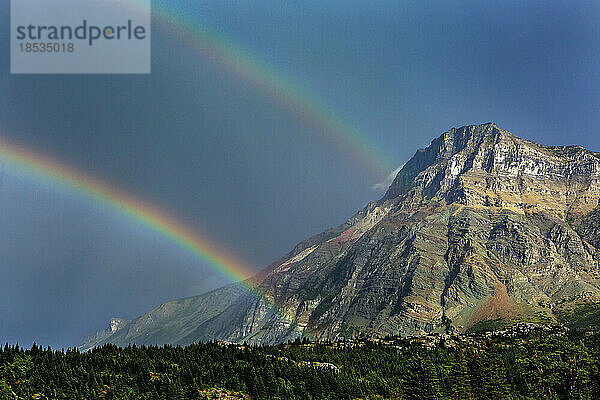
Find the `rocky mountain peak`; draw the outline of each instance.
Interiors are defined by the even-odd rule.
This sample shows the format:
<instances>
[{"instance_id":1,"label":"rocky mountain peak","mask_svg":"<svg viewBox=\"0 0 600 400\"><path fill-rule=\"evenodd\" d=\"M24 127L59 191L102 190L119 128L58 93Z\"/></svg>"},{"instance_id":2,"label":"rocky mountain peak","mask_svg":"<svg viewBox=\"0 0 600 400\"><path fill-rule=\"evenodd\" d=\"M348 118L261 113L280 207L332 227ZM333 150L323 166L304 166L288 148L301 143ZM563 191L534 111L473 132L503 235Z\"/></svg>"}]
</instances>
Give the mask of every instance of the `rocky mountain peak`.
<instances>
[{"instance_id":1,"label":"rocky mountain peak","mask_svg":"<svg viewBox=\"0 0 600 400\"><path fill-rule=\"evenodd\" d=\"M479 125L470 125L457 128L452 128L434 139L429 146L423 149L418 149L415 154L403 167L399 172L389 188L383 199L386 200L392 199L405 194L416 185L415 179L422 173L434 166L445 164L454 156L466 150L472 150L481 145L482 142L495 142L502 133L509 134L508 132L500 130L494 123L490 123Z\"/></svg>"},{"instance_id":2,"label":"rocky mountain peak","mask_svg":"<svg viewBox=\"0 0 600 400\"><path fill-rule=\"evenodd\" d=\"M472 125L451 129L434 139L427 148L418 150L399 172L382 201L396 199L418 203L433 199L445 200L449 204L454 202L474 206L493 206L523 210L530 207L536 207L559 213L565 217L570 214L581 215L587 213L597 205L600 197L600 156L579 146L544 146L518 137L498 127L493 123Z\"/></svg>"},{"instance_id":3,"label":"rocky mountain peak","mask_svg":"<svg viewBox=\"0 0 600 400\"><path fill-rule=\"evenodd\" d=\"M511 134L498 128L495 123L491 122L481 125L470 125L457 128L452 128L432 141L435 150L436 146L441 157L449 157L461 151L470 145L478 146L484 141L496 141L500 135L505 134L511 135Z\"/></svg>"},{"instance_id":4,"label":"rocky mountain peak","mask_svg":"<svg viewBox=\"0 0 600 400\"><path fill-rule=\"evenodd\" d=\"M247 291L244 285L233 284L199 296L167 302L133 321L111 321L111 325L90 338L81 349L86 349L108 342L120 344L187 344L200 340L220 339L234 342L279 343L305 336L315 339L335 339L367 336L412 335L434 332L460 332L491 322L508 325L519 322L554 323L580 305L600 302L600 155L579 146L544 146L518 137L491 123L450 129L434 139L428 147L418 150L400 171L383 199L369 204L344 223L303 241L252 279L256 291Z\"/></svg>"}]
</instances>

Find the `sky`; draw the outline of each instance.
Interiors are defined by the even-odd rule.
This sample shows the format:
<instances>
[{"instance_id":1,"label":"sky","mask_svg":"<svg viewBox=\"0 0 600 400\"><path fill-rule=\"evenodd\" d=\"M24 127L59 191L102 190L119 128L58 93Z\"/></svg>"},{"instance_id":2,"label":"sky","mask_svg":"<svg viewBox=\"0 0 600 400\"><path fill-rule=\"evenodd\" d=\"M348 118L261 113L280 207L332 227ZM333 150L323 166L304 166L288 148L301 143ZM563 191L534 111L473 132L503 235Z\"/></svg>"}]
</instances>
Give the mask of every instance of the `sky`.
<instances>
[{"instance_id":1,"label":"sky","mask_svg":"<svg viewBox=\"0 0 600 400\"><path fill-rule=\"evenodd\" d=\"M360 157L324 127L307 119L293 106L227 68L192 40L185 40L175 22L152 21L152 73L148 75L10 75L9 46L9 0L0 0L0 138L25 145L149 202L196 229L258 271L308 237L347 219L368 202L383 196L385 177L443 132L453 127L492 121L519 136L548 145L575 144L600 151L600 4L596 2L472 1L286 1L168 0L197 26L209 29L308 95L328 115L335 115L350 132L361 132L369 157ZM97 201L62 188L54 182L36 179L0 160L0 342L68 347L80 344L85 336L105 326L111 317L134 318L166 300L199 294L229 283L230 279L166 238ZM167 1L152 1L153 9Z\"/></svg>"}]
</instances>

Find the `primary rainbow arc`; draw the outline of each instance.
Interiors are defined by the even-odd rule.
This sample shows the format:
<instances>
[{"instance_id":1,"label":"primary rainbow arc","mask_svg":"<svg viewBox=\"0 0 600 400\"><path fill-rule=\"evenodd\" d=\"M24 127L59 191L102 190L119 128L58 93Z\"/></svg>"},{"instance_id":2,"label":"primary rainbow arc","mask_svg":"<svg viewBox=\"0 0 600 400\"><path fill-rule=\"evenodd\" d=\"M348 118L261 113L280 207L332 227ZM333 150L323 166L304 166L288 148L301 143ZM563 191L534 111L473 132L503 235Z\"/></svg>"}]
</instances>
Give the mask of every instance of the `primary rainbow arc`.
<instances>
[{"instance_id":1,"label":"primary rainbow arc","mask_svg":"<svg viewBox=\"0 0 600 400\"><path fill-rule=\"evenodd\" d=\"M30 174L57 182L111 207L130 218L155 231L187 250L212 267L235 281L244 281L255 272L236 257L224 250L207 238L158 208L136 197L66 165L45 155L27 148L0 140L0 160L7 162Z\"/></svg>"},{"instance_id":2,"label":"primary rainbow arc","mask_svg":"<svg viewBox=\"0 0 600 400\"><path fill-rule=\"evenodd\" d=\"M251 268L232 254L226 251L200 233L191 229L187 225L139 198L107 184L89 175L74 169L48 156L25 147L16 145L0 139L0 160L13 166L33 177L37 177L47 181L53 181L85 196L108 206L121 214L142 225L158 233L194 255L213 269L218 271L244 287L249 293L269 306L274 314L290 324L293 329L297 331L297 326L293 323L293 319L286 315L280 306L265 296L258 288L251 278L256 272Z\"/></svg>"}]
</instances>

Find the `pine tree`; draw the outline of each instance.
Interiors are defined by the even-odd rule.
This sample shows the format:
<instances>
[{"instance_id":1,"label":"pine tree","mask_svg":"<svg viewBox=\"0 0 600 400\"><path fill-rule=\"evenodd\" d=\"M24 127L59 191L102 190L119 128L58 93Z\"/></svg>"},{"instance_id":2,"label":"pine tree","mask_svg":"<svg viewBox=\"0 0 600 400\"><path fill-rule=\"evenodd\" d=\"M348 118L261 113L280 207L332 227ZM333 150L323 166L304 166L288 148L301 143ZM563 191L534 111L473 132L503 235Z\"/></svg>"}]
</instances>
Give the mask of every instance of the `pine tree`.
<instances>
[{"instance_id":1,"label":"pine tree","mask_svg":"<svg viewBox=\"0 0 600 400\"><path fill-rule=\"evenodd\" d=\"M403 392L406 399L423 400L437 400L440 396L439 379L435 368L430 358L420 352L416 352L408 359L407 368L405 374L405 384Z\"/></svg>"},{"instance_id":2,"label":"pine tree","mask_svg":"<svg viewBox=\"0 0 600 400\"><path fill-rule=\"evenodd\" d=\"M466 360L462 349L458 348L453 354L451 370L449 380L453 400L463 400L472 399L471 386L471 381Z\"/></svg>"}]
</instances>

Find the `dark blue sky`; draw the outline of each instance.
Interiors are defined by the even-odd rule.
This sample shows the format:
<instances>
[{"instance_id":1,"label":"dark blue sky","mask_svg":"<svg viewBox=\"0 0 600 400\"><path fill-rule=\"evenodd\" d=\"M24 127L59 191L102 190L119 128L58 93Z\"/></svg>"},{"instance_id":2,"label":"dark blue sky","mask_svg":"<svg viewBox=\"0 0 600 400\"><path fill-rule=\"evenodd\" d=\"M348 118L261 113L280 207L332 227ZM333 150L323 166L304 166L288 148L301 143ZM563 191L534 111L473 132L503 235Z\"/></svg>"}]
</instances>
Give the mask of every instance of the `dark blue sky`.
<instances>
[{"instance_id":1,"label":"dark blue sky","mask_svg":"<svg viewBox=\"0 0 600 400\"><path fill-rule=\"evenodd\" d=\"M259 269L286 252L298 241L345 220L366 203L383 195L370 187L386 175L378 175L255 86L240 80L184 41L169 26L154 24L152 34L152 75L9 75L9 1L0 0L0 136L38 149L142 197L188 222ZM419 148L450 127L492 121L520 136L546 144L578 144L600 151L597 129L600 122L600 5L596 2L495 2L299 1L175 1L200 25L209 26L319 99L351 125L364 132L384 156L402 164ZM68 346L78 344L83 336L103 326L111 316L133 317L168 299L196 294L226 283L227 279L161 237L127 220L106 207L62 190L50 182L34 181L0 161L0 273L0 341Z\"/></svg>"}]
</instances>

